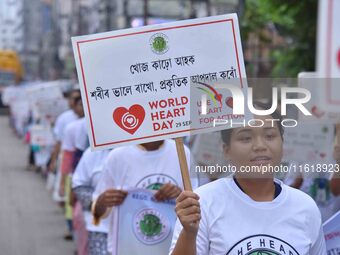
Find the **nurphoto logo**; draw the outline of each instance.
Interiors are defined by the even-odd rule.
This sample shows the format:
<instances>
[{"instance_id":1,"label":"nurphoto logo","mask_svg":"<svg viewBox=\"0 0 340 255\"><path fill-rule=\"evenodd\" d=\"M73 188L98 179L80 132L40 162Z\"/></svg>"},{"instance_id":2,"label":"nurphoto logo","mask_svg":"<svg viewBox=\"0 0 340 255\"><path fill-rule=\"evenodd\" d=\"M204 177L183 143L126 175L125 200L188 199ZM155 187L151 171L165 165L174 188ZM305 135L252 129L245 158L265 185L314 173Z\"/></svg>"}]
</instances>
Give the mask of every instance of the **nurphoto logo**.
<instances>
[{"instance_id":1,"label":"nurphoto logo","mask_svg":"<svg viewBox=\"0 0 340 255\"><path fill-rule=\"evenodd\" d=\"M274 88L272 90L272 106L268 109L255 109L253 102L253 88L248 88L247 105L249 110L253 115L262 116L267 116L273 114L278 107L278 89L281 89L280 111L282 116L287 116L287 105L295 105L304 115L308 116L312 115L303 104L309 102L311 98L311 92L304 88L288 87ZM233 115L245 115L245 96L241 88L232 84L221 84L219 83L213 86L215 91L218 89L227 89L232 95L232 106L227 102L231 100L226 100L225 102L231 109L232 107ZM214 119L213 124L214 127L222 125L229 125L230 127L234 127L242 125L244 126L259 127L263 126L265 121L271 122L272 127L280 119L267 119L264 121L260 119L253 119L240 121L221 119ZM201 115L207 115L208 103L206 94L201 94ZM297 126L297 121L294 119L290 119L286 118L281 121L281 125L285 127L293 127ZM288 95L295 95L295 98L292 98ZM222 104L223 100L217 100ZM215 100L220 99L215 96ZM223 95L219 94L220 98Z\"/></svg>"}]
</instances>

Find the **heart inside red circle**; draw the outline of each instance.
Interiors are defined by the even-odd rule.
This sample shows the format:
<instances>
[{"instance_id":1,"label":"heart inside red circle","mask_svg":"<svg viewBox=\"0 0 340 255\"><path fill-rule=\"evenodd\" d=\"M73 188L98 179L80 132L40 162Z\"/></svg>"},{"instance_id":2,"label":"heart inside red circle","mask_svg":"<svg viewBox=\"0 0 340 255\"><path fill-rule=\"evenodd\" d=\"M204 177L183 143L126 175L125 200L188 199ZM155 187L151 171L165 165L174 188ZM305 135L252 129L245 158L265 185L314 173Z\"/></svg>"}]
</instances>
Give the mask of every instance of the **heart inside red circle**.
<instances>
[{"instance_id":1,"label":"heart inside red circle","mask_svg":"<svg viewBox=\"0 0 340 255\"><path fill-rule=\"evenodd\" d=\"M131 134L133 134L136 132L143 122L145 117L145 111L143 107L140 105L137 104L133 105L128 109L124 107L119 107L114 110L113 115L113 119L116 124L122 129Z\"/></svg>"}]
</instances>

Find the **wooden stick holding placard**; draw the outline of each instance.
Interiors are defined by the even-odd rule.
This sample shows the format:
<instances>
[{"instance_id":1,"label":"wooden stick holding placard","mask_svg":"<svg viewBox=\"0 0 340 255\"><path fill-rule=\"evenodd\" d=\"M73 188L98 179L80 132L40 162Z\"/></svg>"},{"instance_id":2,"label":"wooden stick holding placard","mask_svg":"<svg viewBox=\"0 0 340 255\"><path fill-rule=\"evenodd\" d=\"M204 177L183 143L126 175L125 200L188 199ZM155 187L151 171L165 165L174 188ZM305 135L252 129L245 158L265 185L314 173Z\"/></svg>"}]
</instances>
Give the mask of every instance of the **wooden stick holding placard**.
<instances>
[{"instance_id":1,"label":"wooden stick holding placard","mask_svg":"<svg viewBox=\"0 0 340 255\"><path fill-rule=\"evenodd\" d=\"M336 145L340 146L340 123L337 123L336 126Z\"/></svg>"},{"instance_id":2,"label":"wooden stick holding placard","mask_svg":"<svg viewBox=\"0 0 340 255\"><path fill-rule=\"evenodd\" d=\"M184 187L184 190L192 191L192 187L189 173L187 161L184 148L183 138L175 138L176 145L178 157L180 165L181 174Z\"/></svg>"},{"instance_id":3,"label":"wooden stick holding placard","mask_svg":"<svg viewBox=\"0 0 340 255\"><path fill-rule=\"evenodd\" d=\"M340 194L340 172L336 171L335 171L330 182L330 184L331 192L334 194L332 195L339 196ZM337 123L336 126L336 135L335 144L336 146L340 146L340 123ZM339 163L338 159L336 163L339 164Z\"/></svg>"}]
</instances>

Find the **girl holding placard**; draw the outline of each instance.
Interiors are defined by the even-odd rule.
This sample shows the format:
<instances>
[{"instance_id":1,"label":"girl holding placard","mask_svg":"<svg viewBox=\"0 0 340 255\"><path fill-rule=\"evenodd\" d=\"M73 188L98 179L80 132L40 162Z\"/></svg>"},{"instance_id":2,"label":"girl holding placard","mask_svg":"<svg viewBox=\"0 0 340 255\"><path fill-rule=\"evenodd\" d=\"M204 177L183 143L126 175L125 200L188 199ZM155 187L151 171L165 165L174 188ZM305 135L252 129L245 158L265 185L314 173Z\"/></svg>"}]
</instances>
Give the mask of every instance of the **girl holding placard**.
<instances>
[{"instance_id":1,"label":"girl holding placard","mask_svg":"<svg viewBox=\"0 0 340 255\"><path fill-rule=\"evenodd\" d=\"M298 190L290 187L275 179L272 172L263 172L261 166L277 166L281 163L283 139L283 129L280 121L270 122L264 120L268 119L281 120L279 113L275 112L270 116L256 116L256 118L264 121L264 125L260 127L243 127L221 131L224 144L224 155L238 169L232 178L223 178L198 188L195 192L185 191L181 193L176 202L176 211L178 218L175 229L170 254L175 255L211 255L224 254L228 255L249 254L267 254L322 255L326 254L324 237L322 229L320 213L314 201L309 196ZM258 108L267 109L271 108L264 105L256 104Z\"/></svg>"}]
</instances>

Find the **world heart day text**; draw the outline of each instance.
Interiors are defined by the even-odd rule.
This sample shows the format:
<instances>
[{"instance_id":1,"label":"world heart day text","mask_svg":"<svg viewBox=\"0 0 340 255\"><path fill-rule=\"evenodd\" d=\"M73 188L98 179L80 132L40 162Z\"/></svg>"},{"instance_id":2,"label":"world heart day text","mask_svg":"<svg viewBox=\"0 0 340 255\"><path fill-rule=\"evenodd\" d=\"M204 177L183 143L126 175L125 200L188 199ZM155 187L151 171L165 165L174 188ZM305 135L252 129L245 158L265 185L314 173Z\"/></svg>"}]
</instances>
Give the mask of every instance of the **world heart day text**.
<instances>
[{"instance_id":1,"label":"world heart day text","mask_svg":"<svg viewBox=\"0 0 340 255\"><path fill-rule=\"evenodd\" d=\"M162 100L156 101L152 101L148 103L150 107L152 112L150 114L154 131L158 131L171 129L175 126L174 123L174 118L181 117L185 116L186 112L185 110L187 105L189 101L186 96L183 96L179 98L170 98ZM183 125L189 125L190 123L189 121L181 123L176 123L176 127Z\"/></svg>"}]
</instances>

